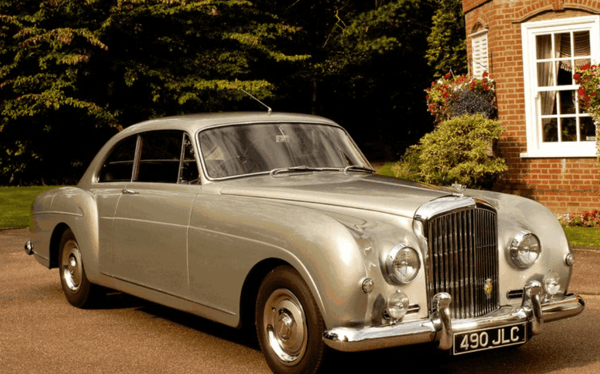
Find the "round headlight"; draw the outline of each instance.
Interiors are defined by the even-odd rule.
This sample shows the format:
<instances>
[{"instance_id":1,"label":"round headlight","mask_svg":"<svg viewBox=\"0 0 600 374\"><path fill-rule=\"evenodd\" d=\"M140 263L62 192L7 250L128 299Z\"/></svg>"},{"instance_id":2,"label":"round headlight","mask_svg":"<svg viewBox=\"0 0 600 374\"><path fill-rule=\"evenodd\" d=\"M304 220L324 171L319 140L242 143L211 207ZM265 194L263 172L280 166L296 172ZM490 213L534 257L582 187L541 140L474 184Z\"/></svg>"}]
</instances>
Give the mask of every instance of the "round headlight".
<instances>
[{"instance_id":1,"label":"round headlight","mask_svg":"<svg viewBox=\"0 0 600 374\"><path fill-rule=\"evenodd\" d=\"M400 244L395 246L394 246L387 256L385 265L388 278L395 283L400 284L411 282L416 276L420 268L420 261L418 253L412 248Z\"/></svg>"},{"instance_id":2,"label":"round headlight","mask_svg":"<svg viewBox=\"0 0 600 374\"><path fill-rule=\"evenodd\" d=\"M407 313L409 305L409 300L407 295L400 291L396 291L388 298L386 310L388 315L393 319L401 319Z\"/></svg>"},{"instance_id":3,"label":"round headlight","mask_svg":"<svg viewBox=\"0 0 600 374\"><path fill-rule=\"evenodd\" d=\"M529 231L523 230L518 233L512 241L510 249L510 255L515 265L524 269L533 265L539 257L541 250L541 246L538 238Z\"/></svg>"}]
</instances>

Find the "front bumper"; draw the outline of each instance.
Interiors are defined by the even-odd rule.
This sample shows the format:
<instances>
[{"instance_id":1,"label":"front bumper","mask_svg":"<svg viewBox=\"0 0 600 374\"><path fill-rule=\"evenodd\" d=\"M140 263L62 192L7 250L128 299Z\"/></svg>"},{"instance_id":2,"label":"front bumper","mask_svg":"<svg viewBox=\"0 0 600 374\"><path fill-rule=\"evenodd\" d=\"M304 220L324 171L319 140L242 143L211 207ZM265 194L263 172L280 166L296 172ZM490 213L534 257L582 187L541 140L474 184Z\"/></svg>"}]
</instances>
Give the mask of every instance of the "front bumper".
<instances>
[{"instance_id":1,"label":"front bumper","mask_svg":"<svg viewBox=\"0 0 600 374\"><path fill-rule=\"evenodd\" d=\"M585 306L584 300L578 295L569 294L564 296L561 300L542 303L541 299L542 291L541 282L531 281L525 286L523 301L520 307L503 307L487 315L477 318L461 320L451 320L450 311L451 296L444 292L434 295L433 300L434 311L428 320L412 321L393 325L361 328L335 328L325 331L323 339L328 346L338 351L352 352L369 350L431 342L437 342L440 349L445 350L451 349L453 344L453 335L457 333L502 326L518 323L526 323L531 334L539 334L542 330L543 323L574 316L582 312Z\"/></svg>"}]
</instances>

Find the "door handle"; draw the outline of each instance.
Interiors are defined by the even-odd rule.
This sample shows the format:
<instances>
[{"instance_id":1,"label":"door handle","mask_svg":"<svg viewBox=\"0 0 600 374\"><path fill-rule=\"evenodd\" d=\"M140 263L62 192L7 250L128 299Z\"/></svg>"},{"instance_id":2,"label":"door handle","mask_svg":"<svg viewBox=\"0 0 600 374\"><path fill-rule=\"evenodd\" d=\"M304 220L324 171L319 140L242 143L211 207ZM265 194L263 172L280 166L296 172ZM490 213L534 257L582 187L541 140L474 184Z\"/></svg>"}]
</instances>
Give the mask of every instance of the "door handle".
<instances>
[{"instance_id":1,"label":"door handle","mask_svg":"<svg viewBox=\"0 0 600 374\"><path fill-rule=\"evenodd\" d=\"M140 193L133 190L128 189L124 189L120 192L122 192L122 194L126 194L131 195L138 194Z\"/></svg>"}]
</instances>

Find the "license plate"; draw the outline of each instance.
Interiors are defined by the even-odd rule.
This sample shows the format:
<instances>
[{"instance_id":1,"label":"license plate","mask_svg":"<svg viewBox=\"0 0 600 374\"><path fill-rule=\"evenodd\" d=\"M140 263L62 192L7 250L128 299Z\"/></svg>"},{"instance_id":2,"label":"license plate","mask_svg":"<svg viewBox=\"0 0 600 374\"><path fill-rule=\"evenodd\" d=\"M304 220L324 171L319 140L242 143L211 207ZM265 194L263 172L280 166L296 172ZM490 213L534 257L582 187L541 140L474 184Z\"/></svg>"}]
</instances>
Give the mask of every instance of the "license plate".
<instances>
[{"instance_id":1,"label":"license plate","mask_svg":"<svg viewBox=\"0 0 600 374\"><path fill-rule=\"evenodd\" d=\"M457 355L479 351L509 346L522 344L526 342L526 324L521 324L511 325L478 330L454 334L454 341L453 354Z\"/></svg>"}]
</instances>

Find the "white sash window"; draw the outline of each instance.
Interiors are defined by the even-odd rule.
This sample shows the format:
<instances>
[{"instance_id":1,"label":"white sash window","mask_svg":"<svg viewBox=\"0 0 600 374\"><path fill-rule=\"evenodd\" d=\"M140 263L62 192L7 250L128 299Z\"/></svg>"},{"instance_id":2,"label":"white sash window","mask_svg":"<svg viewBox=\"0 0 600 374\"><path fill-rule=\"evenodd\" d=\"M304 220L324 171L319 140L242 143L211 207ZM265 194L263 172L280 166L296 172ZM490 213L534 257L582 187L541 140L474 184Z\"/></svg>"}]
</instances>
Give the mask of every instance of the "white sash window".
<instances>
[{"instance_id":1,"label":"white sash window","mask_svg":"<svg viewBox=\"0 0 600 374\"><path fill-rule=\"evenodd\" d=\"M527 142L527 152L520 156L525 157L592 157L596 155L595 142L595 128L592 118L580 107L577 96L578 86L573 78L574 67L600 62L599 54L600 29L598 16L591 16L524 23L522 27L523 63L525 91Z\"/></svg>"}]
</instances>

